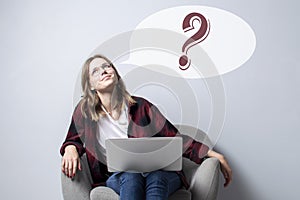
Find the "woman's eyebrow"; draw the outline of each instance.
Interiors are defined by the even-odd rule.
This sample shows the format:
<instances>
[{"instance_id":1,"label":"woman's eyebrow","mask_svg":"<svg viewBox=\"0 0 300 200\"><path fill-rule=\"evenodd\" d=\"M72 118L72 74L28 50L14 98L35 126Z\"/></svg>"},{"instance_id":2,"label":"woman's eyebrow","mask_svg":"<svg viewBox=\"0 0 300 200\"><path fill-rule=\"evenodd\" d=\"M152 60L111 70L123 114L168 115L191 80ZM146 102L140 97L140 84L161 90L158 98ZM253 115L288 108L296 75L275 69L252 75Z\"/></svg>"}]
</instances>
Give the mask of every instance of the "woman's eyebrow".
<instances>
[{"instance_id":1,"label":"woman's eyebrow","mask_svg":"<svg viewBox=\"0 0 300 200\"><path fill-rule=\"evenodd\" d=\"M96 71L97 70L99 70L100 66L97 66L92 69L92 73Z\"/></svg>"},{"instance_id":2,"label":"woman's eyebrow","mask_svg":"<svg viewBox=\"0 0 300 200\"><path fill-rule=\"evenodd\" d=\"M104 63L101 65L102 67L106 66L110 66L110 64L108 63Z\"/></svg>"}]
</instances>

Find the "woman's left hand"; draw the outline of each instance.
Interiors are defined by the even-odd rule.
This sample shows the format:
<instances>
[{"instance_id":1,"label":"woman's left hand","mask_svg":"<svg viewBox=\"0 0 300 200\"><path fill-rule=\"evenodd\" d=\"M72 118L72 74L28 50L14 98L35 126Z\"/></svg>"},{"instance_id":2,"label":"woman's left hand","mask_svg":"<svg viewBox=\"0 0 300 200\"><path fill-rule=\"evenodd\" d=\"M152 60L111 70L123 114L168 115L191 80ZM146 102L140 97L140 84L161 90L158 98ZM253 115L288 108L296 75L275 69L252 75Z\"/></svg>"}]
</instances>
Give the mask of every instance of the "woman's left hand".
<instances>
[{"instance_id":1,"label":"woman's left hand","mask_svg":"<svg viewBox=\"0 0 300 200\"><path fill-rule=\"evenodd\" d=\"M225 180L224 187L227 187L230 183L232 180L232 171L229 165L229 164L226 159L223 155L212 150L209 150L207 155L210 157L215 157L219 159L221 171L223 175Z\"/></svg>"}]
</instances>

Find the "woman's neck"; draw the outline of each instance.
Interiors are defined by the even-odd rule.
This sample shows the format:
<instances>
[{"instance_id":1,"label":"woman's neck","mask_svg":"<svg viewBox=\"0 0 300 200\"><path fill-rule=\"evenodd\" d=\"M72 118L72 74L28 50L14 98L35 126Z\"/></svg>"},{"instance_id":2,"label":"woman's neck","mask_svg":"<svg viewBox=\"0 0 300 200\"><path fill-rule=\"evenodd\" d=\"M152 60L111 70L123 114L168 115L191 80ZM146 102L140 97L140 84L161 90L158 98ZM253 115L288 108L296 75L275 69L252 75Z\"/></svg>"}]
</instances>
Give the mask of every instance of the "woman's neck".
<instances>
[{"instance_id":1,"label":"woman's neck","mask_svg":"<svg viewBox=\"0 0 300 200\"><path fill-rule=\"evenodd\" d=\"M118 120L120 116L120 111L121 113L120 107L117 106L118 102L116 96L117 98L116 94L109 92L97 92L98 95L101 101L101 103L104 108L108 113L114 120ZM117 107L118 107L118 109L114 109Z\"/></svg>"},{"instance_id":2,"label":"woman's neck","mask_svg":"<svg viewBox=\"0 0 300 200\"><path fill-rule=\"evenodd\" d=\"M98 95L101 101L102 106L103 105L107 112L111 113L112 109L113 109L112 106L114 102L111 101L115 101L111 98L113 97L112 93L108 92L103 93L97 92Z\"/></svg>"}]
</instances>

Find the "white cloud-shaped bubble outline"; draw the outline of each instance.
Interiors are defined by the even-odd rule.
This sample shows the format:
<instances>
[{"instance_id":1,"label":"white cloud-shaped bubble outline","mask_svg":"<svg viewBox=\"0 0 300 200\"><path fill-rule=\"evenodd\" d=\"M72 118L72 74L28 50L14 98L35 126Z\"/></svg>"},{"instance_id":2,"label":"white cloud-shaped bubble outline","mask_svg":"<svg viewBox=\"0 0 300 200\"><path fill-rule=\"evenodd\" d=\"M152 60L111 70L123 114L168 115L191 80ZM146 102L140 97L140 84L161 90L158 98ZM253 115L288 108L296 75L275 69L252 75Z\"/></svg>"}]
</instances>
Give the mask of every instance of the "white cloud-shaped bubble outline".
<instances>
[{"instance_id":1,"label":"white cloud-shaped bubble outline","mask_svg":"<svg viewBox=\"0 0 300 200\"><path fill-rule=\"evenodd\" d=\"M168 39L155 36L146 38L140 38L140 35L133 32L130 43L130 49L137 49L140 45L141 41L145 40L157 44L156 49L163 48L164 43L173 42L172 54L165 53L165 54L154 49L150 49L144 48L143 52L140 51L132 52L128 60L123 62L141 66L151 64L159 64L171 68L184 77L194 79L218 76L234 70L242 66L254 53L256 45L256 37L253 30L248 23L238 16L230 12L218 8L205 6L182 6L165 9L151 15L146 18L136 26L135 30L150 28L170 30L185 36L182 40L174 41L168 41ZM187 70L183 71L179 68L178 60L182 53L182 47L184 43L191 35L195 33L195 30L200 27L200 23L194 23L195 29L185 33L182 29L182 22L185 16L192 12L197 12L202 14L209 20L210 26L210 31L208 37L202 42L189 49L188 56L192 61L193 66ZM212 62L217 70L210 70ZM204 72L200 78L196 71ZM204 51L207 55L202 55Z\"/></svg>"}]
</instances>

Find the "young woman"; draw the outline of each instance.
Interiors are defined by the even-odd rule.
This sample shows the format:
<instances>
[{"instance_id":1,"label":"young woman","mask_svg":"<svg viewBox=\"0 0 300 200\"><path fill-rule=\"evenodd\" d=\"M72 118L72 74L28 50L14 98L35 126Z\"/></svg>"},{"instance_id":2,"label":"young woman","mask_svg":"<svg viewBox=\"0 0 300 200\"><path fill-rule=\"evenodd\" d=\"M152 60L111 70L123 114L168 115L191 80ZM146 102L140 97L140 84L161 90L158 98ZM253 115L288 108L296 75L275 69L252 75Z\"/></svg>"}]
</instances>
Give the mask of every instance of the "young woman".
<instances>
[{"instance_id":1,"label":"young woman","mask_svg":"<svg viewBox=\"0 0 300 200\"><path fill-rule=\"evenodd\" d=\"M93 187L105 185L111 188L120 195L120 200L127 199L133 200L136 199L167 199L168 196L183 186L189 187L182 171L177 172L163 171L160 170L147 173L131 173L127 172L109 173L105 162L105 140L109 138L148 137L172 137L179 133L177 130L159 111L153 104L143 98L132 96L127 92L124 84L118 72L110 60L101 55L95 55L87 60L84 65L82 71L82 83L83 97L75 109L72 118L71 124L66 138L60 150L62 157L62 170L68 177L72 178L75 176L77 169L81 170L80 156L86 153L89 166L93 181ZM225 187L231 182L232 174L230 167L223 155L211 150L205 145L195 141L191 138L185 136L183 147L187 150L182 155L199 164L203 161L203 156L215 157L219 159L221 164L221 170L225 179Z\"/></svg>"}]
</instances>

